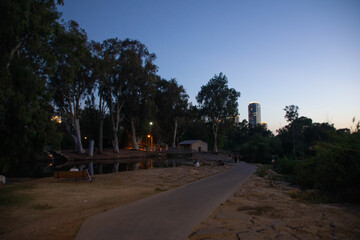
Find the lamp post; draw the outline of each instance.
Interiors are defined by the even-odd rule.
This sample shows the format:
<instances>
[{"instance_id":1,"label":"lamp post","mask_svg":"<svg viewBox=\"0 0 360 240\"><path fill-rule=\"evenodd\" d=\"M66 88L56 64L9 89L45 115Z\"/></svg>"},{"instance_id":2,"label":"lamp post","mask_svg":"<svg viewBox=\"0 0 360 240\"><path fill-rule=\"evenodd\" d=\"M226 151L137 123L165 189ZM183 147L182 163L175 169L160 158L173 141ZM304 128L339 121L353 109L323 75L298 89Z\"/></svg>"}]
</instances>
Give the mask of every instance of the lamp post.
<instances>
[{"instance_id":1,"label":"lamp post","mask_svg":"<svg viewBox=\"0 0 360 240\"><path fill-rule=\"evenodd\" d=\"M151 136L149 133L147 136L148 141L147 139L148 143L147 151L151 151Z\"/></svg>"},{"instance_id":2,"label":"lamp post","mask_svg":"<svg viewBox=\"0 0 360 240\"><path fill-rule=\"evenodd\" d=\"M150 152L152 148L152 135L151 137L152 132L152 128L153 122L151 122L153 121L149 122L150 128L150 134L148 135L150 147Z\"/></svg>"}]
</instances>

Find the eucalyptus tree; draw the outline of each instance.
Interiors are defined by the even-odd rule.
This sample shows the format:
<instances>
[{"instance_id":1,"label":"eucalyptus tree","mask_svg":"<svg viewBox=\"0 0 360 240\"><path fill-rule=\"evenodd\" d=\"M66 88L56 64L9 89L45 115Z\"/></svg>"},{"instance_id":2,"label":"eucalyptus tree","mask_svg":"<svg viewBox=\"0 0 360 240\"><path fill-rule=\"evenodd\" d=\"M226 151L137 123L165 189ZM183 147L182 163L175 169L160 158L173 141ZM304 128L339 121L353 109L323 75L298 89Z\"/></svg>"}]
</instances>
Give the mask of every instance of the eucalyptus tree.
<instances>
[{"instance_id":1,"label":"eucalyptus tree","mask_svg":"<svg viewBox=\"0 0 360 240\"><path fill-rule=\"evenodd\" d=\"M296 155L296 145L295 128L295 124L294 122L297 118L298 120L298 106L292 105L288 105L290 106L286 106L283 110L287 113L285 113L285 120L291 124L292 134L292 150L293 156L295 159Z\"/></svg>"},{"instance_id":2,"label":"eucalyptus tree","mask_svg":"<svg viewBox=\"0 0 360 240\"><path fill-rule=\"evenodd\" d=\"M209 125L202 116L202 114L200 110L197 106L194 106L190 103L186 112L186 113L183 118L180 118L179 123L179 131L177 135L179 140L178 142L183 140L194 139L200 139L208 143L209 143L213 140L212 135L213 135L209 130Z\"/></svg>"},{"instance_id":3,"label":"eucalyptus tree","mask_svg":"<svg viewBox=\"0 0 360 240\"><path fill-rule=\"evenodd\" d=\"M93 83L93 63L89 45L87 41L87 36L85 31L74 21L69 21L69 22L61 26L57 29L56 36L54 42L53 53L56 58L56 72L50 76L50 81L49 85L54 93L53 101L56 107L57 112L60 114L68 132L74 139L76 152L85 152L82 145L80 126L80 119L83 101L87 95L88 89L92 87Z\"/></svg>"},{"instance_id":4,"label":"eucalyptus tree","mask_svg":"<svg viewBox=\"0 0 360 240\"><path fill-rule=\"evenodd\" d=\"M220 75L215 75L207 84L202 86L201 89L196 97L197 101L202 112L203 117L210 122L214 137L214 147L213 151L218 152L217 140L219 127L226 119L235 119L235 116L238 115L238 104L237 100L240 96L240 92L238 92L234 89L228 87L228 80L226 76L222 73L218 74Z\"/></svg>"},{"instance_id":5,"label":"eucalyptus tree","mask_svg":"<svg viewBox=\"0 0 360 240\"><path fill-rule=\"evenodd\" d=\"M120 78L125 82L125 87L122 93L125 100L125 114L126 118L130 124L132 138L131 139L133 148L137 150L139 149L139 142L141 138L137 136L137 129L140 130L140 136L148 126L149 120L149 116L153 115L155 105L153 101L156 89L155 83L157 67L153 62L156 57L154 53L150 53L145 45L136 40L127 39L122 42L122 46L120 58L121 74Z\"/></svg>"},{"instance_id":6,"label":"eucalyptus tree","mask_svg":"<svg viewBox=\"0 0 360 240\"><path fill-rule=\"evenodd\" d=\"M99 124L99 136L98 147L100 154L103 150L103 123L107 110L110 113L112 126L112 143L114 152L119 152L119 146L118 133L120 120L120 115L125 99L123 96L123 90L125 86L125 82L120 79L120 74L121 66L119 65L119 61L121 49L121 41L116 38L104 40L102 43L92 42L92 50L95 60L95 66L94 73L96 81L96 91L98 94L98 106L99 114L98 118Z\"/></svg>"},{"instance_id":7,"label":"eucalyptus tree","mask_svg":"<svg viewBox=\"0 0 360 240\"><path fill-rule=\"evenodd\" d=\"M46 89L47 72L51 68L52 60L49 43L52 39L54 26L57 25L56 21L60 16L56 8L57 3L62 5L63 1L55 1L16 0L12 1L0 1L0 117L0 173L20 176L31 175L36 167L36 157L43 151L44 145L49 143L54 133L54 127L50 120L52 112L50 103L51 99Z\"/></svg>"},{"instance_id":8,"label":"eucalyptus tree","mask_svg":"<svg viewBox=\"0 0 360 240\"><path fill-rule=\"evenodd\" d=\"M179 119L185 115L187 110L189 97L182 85L179 85L175 79L172 79L169 81L163 79L159 79L157 82L156 104L159 110L158 113L158 121L160 121L162 126L170 126L168 127L164 127L166 131L172 131L172 147L175 148L176 146L176 141L178 125Z\"/></svg>"}]
</instances>

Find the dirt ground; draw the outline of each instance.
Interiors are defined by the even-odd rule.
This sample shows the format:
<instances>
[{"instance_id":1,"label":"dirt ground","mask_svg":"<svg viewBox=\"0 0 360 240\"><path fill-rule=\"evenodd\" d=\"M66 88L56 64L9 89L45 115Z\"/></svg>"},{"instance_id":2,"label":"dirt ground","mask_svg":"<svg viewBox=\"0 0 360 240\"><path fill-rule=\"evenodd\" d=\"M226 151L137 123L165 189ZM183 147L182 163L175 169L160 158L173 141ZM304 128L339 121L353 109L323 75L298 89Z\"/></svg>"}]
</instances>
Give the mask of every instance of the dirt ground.
<instances>
[{"instance_id":1,"label":"dirt ground","mask_svg":"<svg viewBox=\"0 0 360 240\"><path fill-rule=\"evenodd\" d=\"M197 168L183 166L174 168L163 168L98 175L93 183L63 179L59 184L55 178L46 178L3 186L0 186L0 193L5 195L0 197L0 239L73 239L84 220L90 216L152 195L173 188L213 175L230 168L230 166L204 166ZM212 239L345 239L360 239L360 206L340 204L317 204L300 202L291 198L289 194L297 192L296 188L288 186L282 182L274 182L271 186L268 180L253 175L249 180L212 214L197 227L193 231L189 236L189 240ZM7 205L4 199L16 204Z\"/></svg>"},{"instance_id":2,"label":"dirt ground","mask_svg":"<svg viewBox=\"0 0 360 240\"><path fill-rule=\"evenodd\" d=\"M74 238L83 221L90 216L152 195L173 188L213 175L230 168L230 166L203 166L198 168L184 166L173 168L162 168L97 175L95 181L91 183L86 181L61 180L59 184L55 178L46 178L3 186L0 186L1 193L0 200L0 238L9 240L16 239L44 239L65 240Z\"/></svg>"},{"instance_id":3,"label":"dirt ground","mask_svg":"<svg viewBox=\"0 0 360 240\"><path fill-rule=\"evenodd\" d=\"M189 236L189 240L232 239L250 240L281 239L287 240L312 239L331 239L335 240L356 239L360 239L360 210L359 206L340 204L320 204L299 202L288 195L299 191L298 189L288 186L283 182L274 182L271 186L269 181L263 178L258 177L254 174L250 179L223 204L196 228L193 231Z\"/></svg>"}]
</instances>

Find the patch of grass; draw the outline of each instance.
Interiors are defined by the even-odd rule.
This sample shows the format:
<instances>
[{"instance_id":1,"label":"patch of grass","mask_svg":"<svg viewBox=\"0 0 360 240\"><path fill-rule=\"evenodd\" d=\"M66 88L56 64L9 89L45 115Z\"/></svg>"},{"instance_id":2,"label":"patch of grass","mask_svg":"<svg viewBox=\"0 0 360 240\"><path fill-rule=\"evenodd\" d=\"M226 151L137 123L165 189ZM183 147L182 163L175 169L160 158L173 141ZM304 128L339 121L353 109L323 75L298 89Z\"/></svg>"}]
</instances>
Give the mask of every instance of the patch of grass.
<instances>
[{"instance_id":1,"label":"patch of grass","mask_svg":"<svg viewBox=\"0 0 360 240\"><path fill-rule=\"evenodd\" d=\"M22 194L21 190L33 189L37 188L37 185L33 184L28 184L26 185L21 185L7 186L0 188L0 206L15 206L24 204L29 202L34 199L29 194L23 193Z\"/></svg>"},{"instance_id":2,"label":"patch of grass","mask_svg":"<svg viewBox=\"0 0 360 240\"><path fill-rule=\"evenodd\" d=\"M329 199L327 195L319 191L311 190L305 190L301 191L293 191L287 194L290 196L290 197L298 201L305 202L316 203L320 203L329 202Z\"/></svg>"},{"instance_id":3,"label":"patch of grass","mask_svg":"<svg viewBox=\"0 0 360 240\"><path fill-rule=\"evenodd\" d=\"M260 177L264 177L268 174L268 170L272 169L272 165L262 165L258 167L255 173L256 173L256 175Z\"/></svg>"},{"instance_id":4,"label":"patch of grass","mask_svg":"<svg viewBox=\"0 0 360 240\"><path fill-rule=\"evenodd\" d=\"M37 187L37 185L35 184L25 184L23 185L7 185L3 187L0 187L0 194L5 194L10 193L15 191L31 189L36 189Z\"/></svg>"},{"instance_id":5,"label":"patch of grass","mask_svg":"<svg viewBox=\"0 0 360 240\"><path fill-rule=\"evenodd\" d=\"M237 211L246 211L246 213L250 215L254 215L258 216L267 214L275 211L276 210L272 207L268 206L243 206L238 208Z\"/></svg>"},{"instance_id":6,"label":"patch of grass","mask_svg":"<svg viewBox=\"0 0 360 240\"><path fill-rule=\"evenodd\" d=\"M53 206L47 203L43 204L37 204L33 205L33 208L37 210L43 210L55 208Z\"/></svg>"},{"instance_id":7,"label":"patch of grass","mask_svg":"<svg viewBox=\"0 0 360 240\"><path fill-rule=\"evenodd\" d=\"M208 163L201 163L201 166L212 166L212 164Z\"/></svg>"},{"instance_id":8,"label":"patch of grass","mask_svg":"<svg viewBox=\"0 0 360 240\"><path fill-rule=\"evenodd\" d=\"M273 181L279 181L283 182L286 181L286 177L284 175L276 174L278 175L273 175L272 178Z\"/></svg>"},{"instance_id":9,"label":"patch of grass","mask_svg":"<svg viewBox=\"0 0 360 240\"><path fill-rule=\"evenodd\" d=\"M273 180L273 175L272 174L268 174L268 178L269 184L270 187L274 187Z\"/></svg>"}]
</instances>

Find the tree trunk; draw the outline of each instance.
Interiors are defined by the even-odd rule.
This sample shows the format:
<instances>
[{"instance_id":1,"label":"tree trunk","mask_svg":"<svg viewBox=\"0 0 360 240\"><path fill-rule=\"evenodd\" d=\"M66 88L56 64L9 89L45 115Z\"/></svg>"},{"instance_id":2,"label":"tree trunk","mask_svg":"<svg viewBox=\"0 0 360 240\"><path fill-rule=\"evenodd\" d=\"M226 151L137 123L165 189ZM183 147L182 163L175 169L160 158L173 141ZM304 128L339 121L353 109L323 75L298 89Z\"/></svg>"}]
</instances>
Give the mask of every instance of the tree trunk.
<instances>
[{"instance_id":1,"label":"tree trunk","mask_svg":"<svg viewBox=\"0 0 360 240\"><path fill-rule=\"evenodd\" d=\"M79 146L77 137L75 137L77 136L71 133L70 134L72 137L74 141L74 151L77 153L79 153L80 149L79 151L78 145Z\"/></svg>"},{"instance_id":2,"label":"tree trunk","mask_svg":"<svg viewBox=\"0 0 360 240\"><path fill-rule=\"evenodd\" d=\"M139 150L139 147L136 137L135 125L134 121L135 121L133 117L131 117L131 122L132 138L132 143L133 147L135 150Z\"/></svg>"},{"instance_id":3,"label":"tree trunk","mask_svg":"<svg viewBox=\"0 0 360 240\"><path fill-rule=\"evenodd\" d=\"M84 153L86 151L83 148L81 139L80 124L80 120L79 118L75 118L74 121L75 128L76 140L77 138L76 145L77 145L76 150L77 151L80 153Z\"/></svg>"},{"instance_id":4,"label":"tree trunk","mask_svg":"<svg viewBox=\"0 0 360 240\"><path fill-rule=\"evenodd\" d=\"M113 131L113 138L112 142L113 146L113 150L115 153L119 153L119 148L118 135L117 137L118 132L117 130L115 131Z\"/></svg>"},{"instance_id":5,"label":"tree trunk","mask_svg":"<svg viewBox=\"0 0 360 240\"><path fill-rule=\"evenodd\" d=\"M214 147L213 152L218 153L217 140L218 126L218 120L216 120L217 122L214 124L213 125L214 141Z\"/></svg>"},{"instance_id":6,"label":"tree trunk","mask_svg":"<svg viewBox=\"0 0 360 240\"><path fill-rule=\"evenodd\" d=\"M115 118L114 120L114 114L111 114L113 131L113 139L112 137L113 150L115 153L119 153L119 149L118 133L120 118L120 112L123 105L123 102L121 105L117 105L116 107ZM112 105L110 109L113 109L113 107Z\"/></svg>"},{"instance_id":7,"label":"tree trunk","mask_svg":"<svg viewBox=\"0 0 360 240\"><path fill-rule=\"evenodd\" d=\"M77 137L76 136L73 131L72 131L69 123L65 121L64 123L65 123L66 130L73 139L74 141L74 150L77 154L79 151L78 145L79 146ZM75 122L72 119L71 123ZM73 126L73 124L70 125Z\"/></svg>"},{"instance_id":8,"label":"tree trunk","mask_svg":"<svg viewBox=\"0 0 360 240\"><path fill-rule=\"evenodd\" d=\"M174 131L173 140L172 147L175 148L176 148L176 138L177 132L178 118L175 118L175 122Z\"/></svg>"},{"instance_id":9,"label":"tree trunk","mask_svg":"<svg viewBox=\"0 0 360 240\"><path fill-rule=\"evenodd\" d=\"M218 153L217 140L217 133L218 132L214 133L214 148L213 152Z\"/></svg>"},{"instance_id":10,"label":"tree trunk","mask_svg":"<svg viewBox=\"0 0 360 240\"><path fill-rule=\"evenodd\" d=\"M103 117L100 121L99 128L99 132L98 147L98 152L100 155L103 151L103 124L104 120Z\"/></svg>"},{"instance_id":11,"label":"tree trunk","mask_svg":"<svg viewBox=\"0 0 360 240\"><path fill-rule=\"evenodd\" d=\"M295 142L295 132L294 121L292 124L292 131L293 145L293 150L292 148L293 152L293 157L295 160L296 156L296 152L295 149L296 151Z\"/></svg>"}]
</instances>

